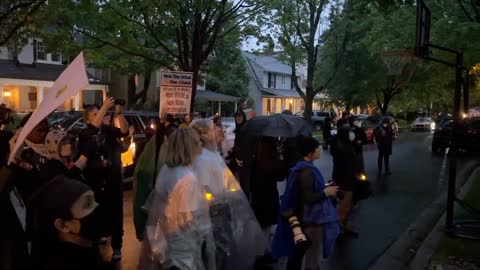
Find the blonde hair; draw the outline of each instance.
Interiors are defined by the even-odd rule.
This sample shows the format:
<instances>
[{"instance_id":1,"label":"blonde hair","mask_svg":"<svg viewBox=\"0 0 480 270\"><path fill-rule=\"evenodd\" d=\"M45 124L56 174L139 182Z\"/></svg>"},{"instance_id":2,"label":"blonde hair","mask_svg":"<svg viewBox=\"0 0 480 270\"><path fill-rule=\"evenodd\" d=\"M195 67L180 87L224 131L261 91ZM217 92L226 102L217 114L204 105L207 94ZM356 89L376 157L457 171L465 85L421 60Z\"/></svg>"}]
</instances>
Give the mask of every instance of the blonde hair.
<instances>
[{"instance_id":1,"label":"blonde hair","mask_svg":"<svg viewBox=\"0 0 480 270\"><path fill-rule=\"evenodd\" d=\"M208 139L205 137L208 132L210 129L213 133L214 131L214 124L212 120L204 119L197 119L199 120L194 120L191 124L192 128L197 131L200 136L200 140L202 141L204 147L209 147L211 148L216 146L214 145L210 145L213 143L206 140Z\"/></svg>"},{"instance_id":2,"label":"blonde hair","mask_svg":"<svg viewBox=\"0 0 480 270\"><path fill-rule=\"evenodd\" d=\"M191 165L196 157L200 154L201 150L201 143L200 138L197 132L190 128L176 129L168 138L167 150L166 151L165 163L168 167L187 166Z\"/></svg>"}]
</instances>

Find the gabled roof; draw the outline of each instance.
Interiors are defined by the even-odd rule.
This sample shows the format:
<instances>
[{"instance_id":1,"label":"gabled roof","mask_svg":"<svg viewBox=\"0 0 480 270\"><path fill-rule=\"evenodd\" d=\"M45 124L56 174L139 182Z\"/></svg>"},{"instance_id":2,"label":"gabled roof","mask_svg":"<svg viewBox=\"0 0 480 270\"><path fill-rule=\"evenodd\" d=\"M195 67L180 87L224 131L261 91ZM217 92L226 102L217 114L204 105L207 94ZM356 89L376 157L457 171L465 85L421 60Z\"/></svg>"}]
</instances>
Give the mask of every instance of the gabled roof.
<instances>
[{"instance_id":1,"label":"gabled roof","mask_svg":"<svg viewBox=\"0 0 480 270\"><path fill-rule=\"evenodd\" d=\"M292 71L291 67L288 65L279 60L278 57L274 56L257 56L251 53L247 52L243 52L243 53L247 59L251 62L256 64L266 71L267 72L271 72L283 74L287 75L291 75Z\"/></svg>"},{"instance_id":2,"label":"gabled roof","mask_svg":"<svg viewBox=\"0 0 480 270\"><path fill-rule=\"evenodd\" d=\"M241 100L239 99L241 98L228 95L215 92L206 90L198 90L196 93L195 99L197 100L210 101L216 101L231 102Z\"/></svg>"},{"instance_id":3,"label":"gabled roof","mask_svg":"<svg viewBox=\"0 0 480 270\"><path fill-rule=\"evenodd\" d=\"M38 63L34 64L18 64L12 60L0 60L0 78L19 79L28 80L51 81L55 81L65 69L67 67L64 65L59 65ZM95 84L106 85L106 83L93 76L87 72L87 75L91 84Z\"/></svg>"}]
</instances>

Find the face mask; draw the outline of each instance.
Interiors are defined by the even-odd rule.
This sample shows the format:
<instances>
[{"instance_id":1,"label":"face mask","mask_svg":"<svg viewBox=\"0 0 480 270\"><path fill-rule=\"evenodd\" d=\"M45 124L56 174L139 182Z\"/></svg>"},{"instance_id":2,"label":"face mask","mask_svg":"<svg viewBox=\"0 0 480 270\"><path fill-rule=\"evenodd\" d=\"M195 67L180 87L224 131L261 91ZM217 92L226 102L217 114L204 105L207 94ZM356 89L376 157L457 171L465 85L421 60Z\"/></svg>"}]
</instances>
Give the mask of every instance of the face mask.
<instances>
[{"instance_id":1,"label":"face mask","mask_svg":"<svg viewBox=\"0 0 480 270\"><path fill-rule=\"evenodd\" d=\"M81 219L76 219L80 221L81 226L79 235L88 240L97 241L104 237L108 236L108 230L106 224L107 224L105 220L102 216L102 213L98 205L93 212Z\"/></svg>"},{"instance_id":2,"label":"face mask","mask_svg":"<svg viewBox=\"0 0 480 270\"><path fill-rule=\"evenodd\" d=\"M353 132L349 132L349 139L350 141L354 141L355 139L355 134Z\"/></svg>"},{"instance_id":3,"label":"face mask","mask_svg":"<svg viewBox=\"0 0 480 270\"><path fill-rule=\"evenodd\" d=\"M389 125L385 123L384 122L383 126L386 127Z\"/></svg>"},{"instance_id":4,"label":"face mask","mask_svg":"<svg viewBox=\"0 0 480 270\"><path fill-rule=\"evenodd\" d=\"M354 124L353 122L354 126L359 127L361 127L361 125L359 121L354 121Z\"/></svg>"}]
</instances>

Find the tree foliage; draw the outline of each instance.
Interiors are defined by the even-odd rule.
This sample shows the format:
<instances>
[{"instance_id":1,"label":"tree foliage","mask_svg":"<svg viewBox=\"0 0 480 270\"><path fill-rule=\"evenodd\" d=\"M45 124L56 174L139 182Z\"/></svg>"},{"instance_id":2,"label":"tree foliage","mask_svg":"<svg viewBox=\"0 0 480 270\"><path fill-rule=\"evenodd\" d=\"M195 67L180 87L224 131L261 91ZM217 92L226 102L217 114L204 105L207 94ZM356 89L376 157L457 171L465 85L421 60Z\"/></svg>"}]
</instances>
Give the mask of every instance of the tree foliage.
<instances>
[{"instance_id":1,"label":"tree foliage","mask_svg":"<svg viewBox=\"0 0 480 270\"><path fill-rule=\"evenodd\" d=\"M22 46L25 42L25 37L28 33L28 29L32 21L33 16L48 0L3 0L0 4L0 46L6 45L13 46L12 45Z\"/></svg>"},{"instance_id":2,"label":"tree foliage","mask_svg":"<svg viewBox=\"0 0 480 270\"><path fill-rule=\"evenodd\" d=\"M331 68L334 57L340 57L341 61L337 71L337 76L327 90L330 97L334 100L340 100L347 106L360 106L368 104L376 104L379 110L384 114L388 112L390 104L393 113L407 110L416 111L422 108L444 111L451 108L454 84L454 69L436 63L413 60L412 64L406 66L403 73L398 76L389 76L381 57L384 51L411 51L414 45L416 8L413 1L363 1L353 0L347 1L347 5L331 24L333 38L327 41L322 48L319 79ZM471 1L439 0L428 2L432 12L431 43L447 47L462 49L466 55L465 64L469 68L479 61L479 23L472 18L479 6L471 5L467 12L463 11L469 5L460 5ZM338 56L338 46L343 37L347 42L346 51ZM452 61L451 56L432 50L431 54L438 58Z\"/></svg>"},{"instance_id":3,"label":"tree foliage","mask_svg":"<svg viewBox=\"0 0 480 270\"><path fill-rule=\"evenodd\" d=\"M305 92L303 92L297 80L293 80L295 88L298 93L305 101L305 116L307 119L311 118L312 104L315 96L323 90L330 80L320 83L317 82L314 78L316 74L317 64L319 57L319 50L324 42L321 35L321 28L330 5L339 4L338 1L318 0L275 0L271 2L270 10L259 24L268 26L270 30L269 38L274 37L278 42L284 60L289 63L292 68L292 78L297 78L299 65L306 66Z\"/></svg>"},{"instance_id":4,"label":"tree foliage","mask_svg":"<svg viewBox=\"0 0 480 270\"><path fill-rule=\"evenodd\" d=\"M54 34L48 38L50 45L55 45L55 41L63 40L67 41L64 48L74 50L79 48L90 49L90 53L97 64L103 66L111 66L128 72L149 71L160 66L170 68L178 67L180 70L193 72L192 110L198 77L202 68L215 48L218 41L228 36L231 32L247 26L252 16L261 11L265 1L245 0L236 1L194 0L165 0L161 1L155 0L134 1L124 0L93 1L85 0L76 1L72 0L49 0L42 19L55 28Z\"/></svg>"}]
</instances>

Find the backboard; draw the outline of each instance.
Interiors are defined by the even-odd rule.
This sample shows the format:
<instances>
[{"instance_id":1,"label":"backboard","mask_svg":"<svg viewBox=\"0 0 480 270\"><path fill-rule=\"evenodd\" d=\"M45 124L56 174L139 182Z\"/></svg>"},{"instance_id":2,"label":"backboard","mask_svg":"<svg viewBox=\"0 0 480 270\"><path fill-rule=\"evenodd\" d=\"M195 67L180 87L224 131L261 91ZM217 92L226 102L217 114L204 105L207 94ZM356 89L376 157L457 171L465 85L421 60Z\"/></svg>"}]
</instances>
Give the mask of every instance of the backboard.
<instances>
[{"instance_id":1,"label":"backboard","mask_svg":"<svg viewBox=\"0 0 480 270\"><path fill-rule=\"evenodd\" d=\"M428 58L429 52L428 45L430 41L430 31L431 15L430 11L424 2L424 0L417 0L417 12L416 31L415 52L415 56L422 58Z\"/></svg>"}]
</instances>

